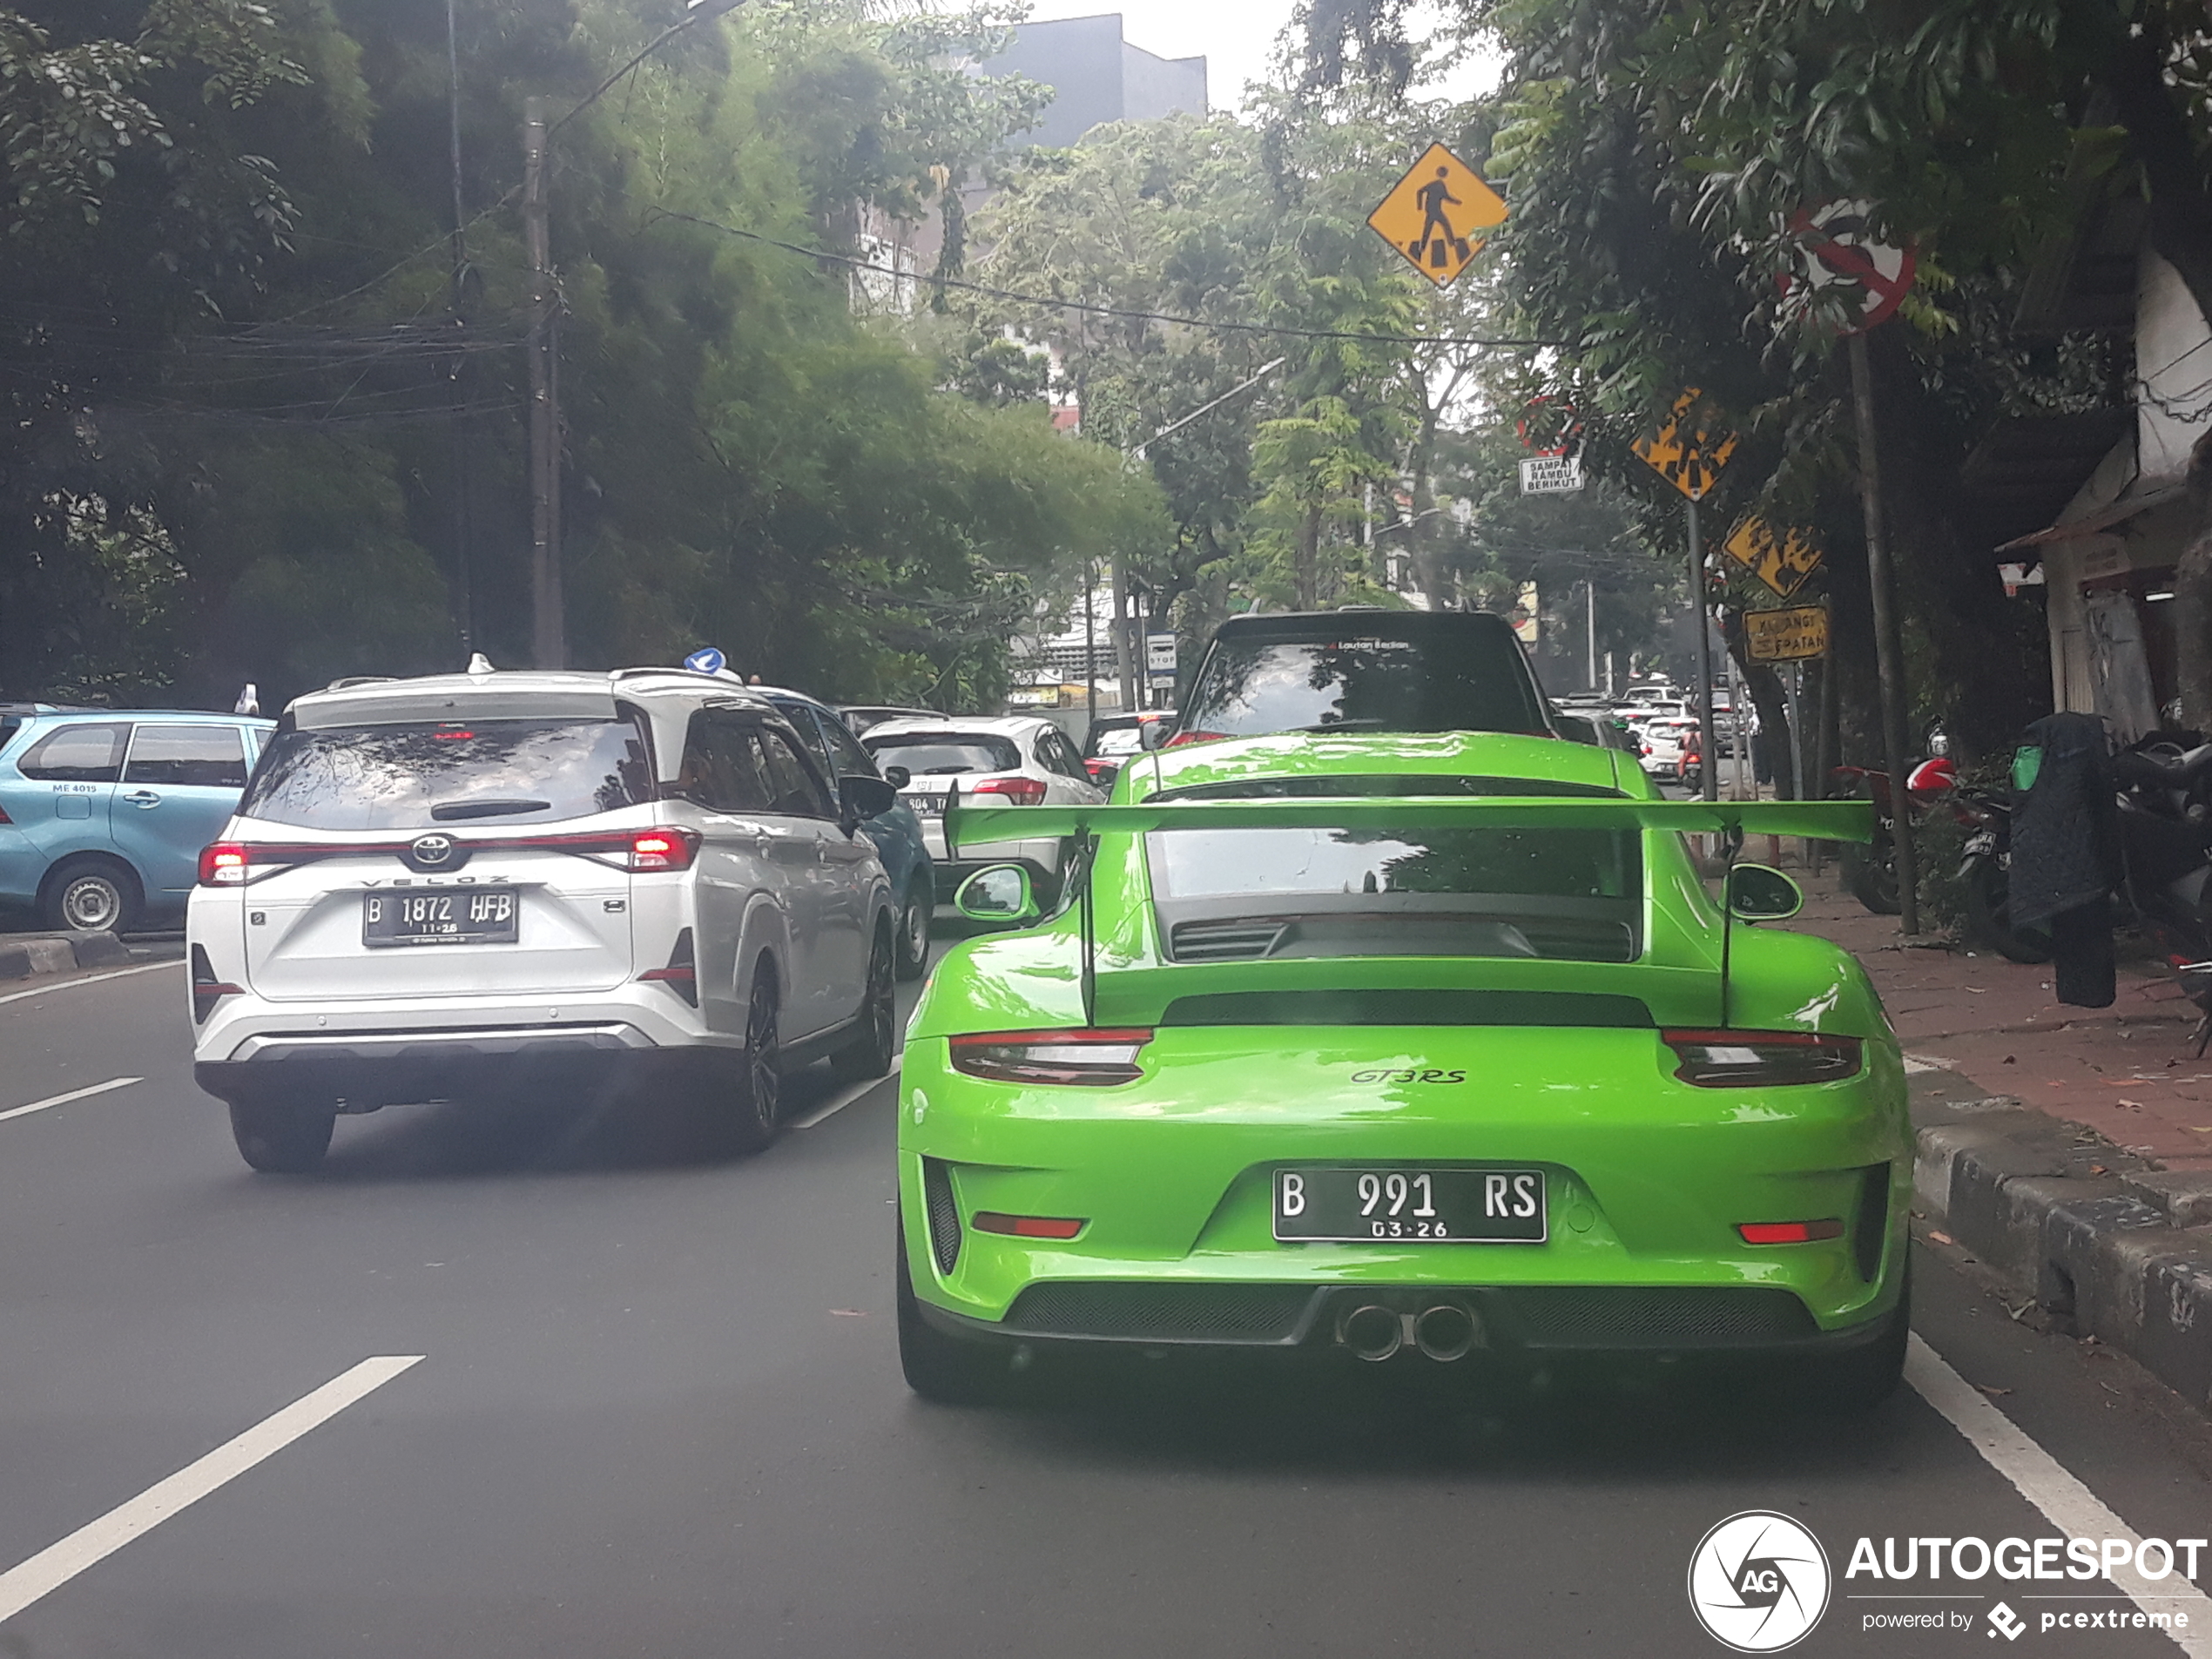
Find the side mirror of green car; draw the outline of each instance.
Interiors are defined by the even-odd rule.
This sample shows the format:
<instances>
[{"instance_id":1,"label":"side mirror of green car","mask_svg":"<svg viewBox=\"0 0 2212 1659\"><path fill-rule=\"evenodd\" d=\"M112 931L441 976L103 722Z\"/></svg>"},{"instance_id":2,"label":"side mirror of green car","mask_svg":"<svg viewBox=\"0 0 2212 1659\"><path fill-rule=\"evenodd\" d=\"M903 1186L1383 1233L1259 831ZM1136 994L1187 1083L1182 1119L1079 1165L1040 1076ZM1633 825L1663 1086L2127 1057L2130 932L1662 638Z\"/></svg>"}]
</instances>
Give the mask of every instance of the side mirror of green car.
<instances>
[{"instance_id":1,"label":"side mirror of green car","mask_svg":"<svg viewBox=\"0 0 2212 1659\"><path fill-rule=\"evenodd\" d=\"M1728 879L1727 900L1730 915L1747 922L1781 921L1795 915L1804 907L1804 894L1797 881L1778 868L1757 864L1733 865Z\"/></svg>"},{"instance_id":2,"label":"side mirror of green car","mask_svg":"<svg viewBox=\"0 0 2212 1659\"><path fill-rule=\"evenodd\" d=\"M954 907L962 916L979 921L1020 924L1033 921L1041 914L1028 871L1020 865L1004 864L981 869L963 881L954 895Z\"/></svg>"}]
</instances>

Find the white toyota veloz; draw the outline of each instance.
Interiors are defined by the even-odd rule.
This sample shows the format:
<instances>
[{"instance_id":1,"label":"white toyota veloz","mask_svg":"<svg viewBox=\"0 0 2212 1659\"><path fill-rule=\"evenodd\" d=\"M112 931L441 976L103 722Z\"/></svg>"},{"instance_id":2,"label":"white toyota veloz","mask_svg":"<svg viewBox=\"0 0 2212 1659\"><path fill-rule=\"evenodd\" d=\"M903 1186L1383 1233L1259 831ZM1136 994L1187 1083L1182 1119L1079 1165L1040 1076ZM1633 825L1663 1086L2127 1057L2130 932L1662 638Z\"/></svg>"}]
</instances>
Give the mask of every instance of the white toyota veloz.
<instances>
[{"instance_id":1,"label":"white toyota veloz","mask_svg":"<svg viewBox=\"0 0 2212 1659\"><path fill-rule=\"evenodd\" d=\"M894 1048L894 897L861 819L892 806L892 788L880 778L825 779L779 711L727 677L664 668L589 673L495 672L478 658L466 674L341 682L293 703L222 839L205 850L187 921L197 1081L228 1103L239 1151L257 1170L307 1170L327 1151L335 1116L396 1103L651 1082L693 1095L738 1146L762 1146L776 1133L780 1073L820 1055L853 1081L887 1073Z\"/></svg>"}]
</instances>

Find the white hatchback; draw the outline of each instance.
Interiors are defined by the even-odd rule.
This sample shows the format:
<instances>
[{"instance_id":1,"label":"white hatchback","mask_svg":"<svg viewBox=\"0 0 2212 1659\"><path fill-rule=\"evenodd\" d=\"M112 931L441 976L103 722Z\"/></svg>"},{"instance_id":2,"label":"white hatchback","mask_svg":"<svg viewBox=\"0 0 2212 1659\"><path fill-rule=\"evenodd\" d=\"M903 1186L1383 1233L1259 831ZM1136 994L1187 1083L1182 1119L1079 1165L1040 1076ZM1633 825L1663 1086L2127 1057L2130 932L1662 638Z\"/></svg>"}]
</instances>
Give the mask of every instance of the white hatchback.
<instances>
[{"instance_id":1,"label":"white hatchback","mask_svg":"<svg viewBox=\"0 0 2212 1659\"><path fill-rule=\"evenodd\" d=\"M948 902L968 875L990 865L1017 861L1028 867L1041 900L1049 908L1062 890L1066 848L1062 840L1049 837L962 848L955 860L944 842L943 816L948 797L956 787L963 798L994 806L1099 804L1109 798L1091 779L1077 749L1054 722L1037 717L974 718L888 720L871 727L860 739L887 778L895 765L907 774L900 792L921 819L935 869L939 900Z\"/></svg>"},{"instance_id":2,"label":"white hatchback","mask_svg":"<svg viewBox=\"0 0 2212 1659\"><path fill-rule=\"evenodd\" d=\"M826 779L780 713L725 677L657 668L598 674L480 671L455 676L340 682L290 705L221 839L204 851L186 922L198 1082L228 1103L239 1152L258 1170L311 1169L328 1148L334 1116L404 1102L651 1084L693 1096L732 1145L750 1150L775 1136L781 1073L821 1055L854 1081L887 1072L895 1044L893 894L861 820L893 804L881 779Z\"/></svg>"}]
</instances>

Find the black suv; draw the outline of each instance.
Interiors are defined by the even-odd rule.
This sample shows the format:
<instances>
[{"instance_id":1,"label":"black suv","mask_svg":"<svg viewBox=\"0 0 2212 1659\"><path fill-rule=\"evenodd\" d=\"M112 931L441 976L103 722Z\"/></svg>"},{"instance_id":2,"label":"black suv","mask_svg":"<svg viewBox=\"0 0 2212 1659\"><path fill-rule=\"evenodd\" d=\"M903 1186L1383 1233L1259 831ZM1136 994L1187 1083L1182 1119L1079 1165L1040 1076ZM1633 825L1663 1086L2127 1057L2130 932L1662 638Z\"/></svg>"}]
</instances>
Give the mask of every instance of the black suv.
<instances>
[{"instance_id":1,"label":"black suv","mask_svg":"<svg viewBox=\"0 0 2212 1659\"><path fill-rule=\"evenodd\" d=\"M1494 613L1353 610L1241 616L1220 624L1200 664L1171 744L1290 732L1367 731L1401 732L1490 731L1556 737L1548 706L1510 624Z\"/></svg>"}]
</instances>

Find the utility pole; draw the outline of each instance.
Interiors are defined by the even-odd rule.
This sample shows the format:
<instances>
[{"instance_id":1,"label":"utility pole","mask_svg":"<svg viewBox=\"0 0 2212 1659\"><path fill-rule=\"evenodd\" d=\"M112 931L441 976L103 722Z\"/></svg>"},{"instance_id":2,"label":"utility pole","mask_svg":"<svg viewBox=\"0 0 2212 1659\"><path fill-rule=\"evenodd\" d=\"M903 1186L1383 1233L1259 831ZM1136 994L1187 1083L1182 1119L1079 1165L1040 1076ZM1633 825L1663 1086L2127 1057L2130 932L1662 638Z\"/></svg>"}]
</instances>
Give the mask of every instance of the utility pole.
<instances>
[{"instance_id":1,"label":"utility pole","mask_svg":"<svg viewBox=\"0 0 2212 1659\"><path fill-rule=\"evenodd\" d=\"M1114 647L1121 711L1127 712L1137 707L1135 686L1136 668L1131 657L1130 619L1130 598L1129 577L1118 556L1111 563L1114 617Z\"/></svg>"},{"instance_id":2,"label":"utility pole","mask_svg":"<svg viewBox=\"0 0 2212 1659\"><path fill-rule=\"evenodd\" d=\"M1095 725L1097 716L1096 696L1096 679L1097 669L1094 617L1095 569L1086 561L1083 575L1083 584L1086 698L1087 720Z\"/></svg>"},{"instance_id":3,"label":"utility pole","mask_svg":"<svg viewBox=\"0 0 2212 1659\"><path fill-rule=\"evenodd\" d=\"M1595 579L1586 579L1586 612L1588 687L1594 691L1598 689L1598 662L1595 619Z\"/></svg>"},{"instance_id":4,"label":"utility pole","mask_svg":"<svg viewBox=\"0 0 2212 1659\"><path fill-rule=\"evenodd\" d=\"M1898 890L1900 933L1909 937L1919 934L1917 866L1906 788L1907 741L1902 635L1885 535L1879 475L1878 438L1868 352L1864 331L1849 335L1848 350L1853 389L1863 514L1878 652L1878 665L1892 824L1892 845Z\"/></svg>"},{"instance_id":5,"label":"utility pole","mask_svg":"<svg viewBox=\"0 0 2212 1659\"><path fill-rule=\"evenodd\" d=\"M528 349L529 376L529 467L532 502L532 633L534 665L542 670L566 667L564 605L559 520L560 472L557 370L557 302L550 259L548 191L548 125L543 98L527 98L523 133L525 167L523 212L531 276L531 327Z\"/></svg>"},{"instance_id":6,"label":"utility pole","mask_svg":"<svg viewBox=\"0 0 2212 1659\"><path fill-rule=\"evenodd\" d=\"M449 87L449 155L454 232L451 239L451 304L455 327L464 348L455 358L452 376L456 421L453 446L455 484L455 565L459 631L463 652L473 652L475 645L471 512L472 470L465 412L468 401L465 299L467 253L457 24L457 0L447 0Z\"/></svg>"},{"instance_id":7,"label":"utility pole","mask_svg":"<svg viewBox=\"0 0 2212 1659\"><path fill-rule=\"evenodd\" d=\"M1687 502L1689 558L1689 586L1695 632L1695 660L1698 682L1696 691L1701 743L1701 795L1707 801L1717 801L1716 728L1711 708L1711 662L1706 586L1697 502L1693 499Z\"/></svg>"}]
</instances>

